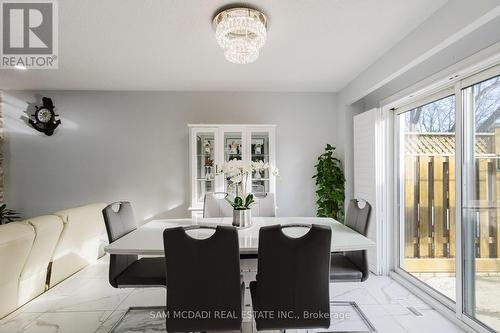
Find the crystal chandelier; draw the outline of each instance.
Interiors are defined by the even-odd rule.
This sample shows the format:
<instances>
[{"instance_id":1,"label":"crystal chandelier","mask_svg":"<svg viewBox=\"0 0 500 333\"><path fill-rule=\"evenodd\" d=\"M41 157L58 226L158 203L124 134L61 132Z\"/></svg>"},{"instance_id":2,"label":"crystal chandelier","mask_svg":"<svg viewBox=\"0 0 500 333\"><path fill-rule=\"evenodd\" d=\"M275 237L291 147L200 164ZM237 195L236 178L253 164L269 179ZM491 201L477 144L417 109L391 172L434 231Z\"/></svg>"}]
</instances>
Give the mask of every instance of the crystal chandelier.
<instances>
[{"instance_id":1,"label":"crystal chandelier","mask_svg":"<svg viewBox=\"0 0 500 333\"><path fill-rule=\"evenodd\" d=\"M216 15L213 22L216 32L216 39L219 45L224 51L225 58L232 63L243 64L251 63L257 60L260 50L266 41L267 29L267 18L263 13L254 9L246 8L232 8L223 11Z\"/></svg>"}]
</instances>

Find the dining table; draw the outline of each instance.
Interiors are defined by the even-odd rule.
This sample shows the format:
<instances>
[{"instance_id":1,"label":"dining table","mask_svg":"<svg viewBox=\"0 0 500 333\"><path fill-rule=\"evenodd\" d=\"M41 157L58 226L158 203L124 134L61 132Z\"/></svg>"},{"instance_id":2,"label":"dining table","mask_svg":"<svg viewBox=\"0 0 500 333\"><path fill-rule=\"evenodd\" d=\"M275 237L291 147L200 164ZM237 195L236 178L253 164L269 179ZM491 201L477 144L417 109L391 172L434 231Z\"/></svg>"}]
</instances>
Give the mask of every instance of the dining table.
<instances>
[{"instance_id":1,"label":"dining table","mask_svg":"<svg viewBox=\"0 0 500 333\"><path fill-rule=\"evenodd\" d=\"M332 232L331 243L331 252L337 252L365 250L375 246L375 242L332 218L316 217L253 217L251 226L243 228L238 228L240 254L247 255L258 255L259 231L261 227L274 224L289 225L306 225L317 224L331 227ZM232 225L232 217L225 217L221 218L197 218L175 219L158 219L147 222L128 234L108 245L104 249L108 254L125 255L158 256L164 256L163 230L174 227L198 225L205 226ZM203 228L188 231L189 235L195 238L208 238L214 230ZM290 237L299 237L306 233L307 229L299 227L290 227L282 230Z\"/></svg>"},{"instance_id":2,"label":"dining table","mask_svg":"<svg viewBox=\"0 0 500 333\"><path fill-rule=\"evenodd\" d=\"M241 260L240 267L241 277L245 284L245 289L243 313L248 314L243 319L243 323L251 324L253 309L250 295L249 284L256 279L259 236L259 231L262 226L281 224L289 226L281 231L291 237L300 237L307 233L309 229L300 226L308 226L315 224L331 227L331 252L337 252L365 250L375 246L375 242L332 218L314 217L253 217L251 225L244 228L237 228ZM196 218L174 219L156 219L145 223L133 231L108 245L104 249L107 253L117 255L160 256L165 256L164 248L163 231L168 228L193 226L214 227L219 225L232 226L232 217L224 217L222 218ZM186 233L195 238L202 239L210 237L214 232L213 228L187 228ZM371 325L362 312L353 302L336 302L337 305L351 307L367 325Z\"/></svg>"}]
</instances>

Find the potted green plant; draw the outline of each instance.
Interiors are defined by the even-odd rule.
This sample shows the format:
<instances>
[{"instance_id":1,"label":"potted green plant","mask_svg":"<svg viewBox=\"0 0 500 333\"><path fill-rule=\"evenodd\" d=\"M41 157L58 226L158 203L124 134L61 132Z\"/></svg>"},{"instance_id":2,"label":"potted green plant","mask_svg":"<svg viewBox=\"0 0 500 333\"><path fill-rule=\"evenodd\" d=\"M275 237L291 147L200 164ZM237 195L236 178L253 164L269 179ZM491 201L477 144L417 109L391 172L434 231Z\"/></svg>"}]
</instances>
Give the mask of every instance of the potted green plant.
<instances>
[{"instance_id":1,"label":"potted green plant","mask_svg":"<svg viewBox=\"0 0 500 333\"><path fill-rule=\"evenodd\" d=\"M324 153L323 152L318 158L316 166L315 164L316 173L313 177L316 181L317 190L316 191L317 198L316 202L317 208L317 217L330 217L343 223L344 219L345 181L345 179L342 167L341 161L333 156L336 148L327 143Z\"/></svg>"},{"instance_id":2,"label":"potted green plant","mask_svg":"<svg viewBox=\"0 0 500 333\"><path fill-rule=\"evenodd\" d=\"M247 188L249 185L250 175L255 172L259 173L269 168L276 177L279 174L278 169L271 167L269 164L262 161L258 161L247 163L240 160L233 159L218 166L219 174L223 174L228 183L228 191L236 194L232 200L227 193L225 198L233 208L233 225L239 227L245 227L251 225L251 212L250 208L255 201L254 196Z\"/></svg>"},{"instance_id":3,"label":"potted green plant","mask_svg":"<svg viewBox=\"0 0 500 333\"><path fill-rule=\"evenodd\" d=\"M6 204L2 203L0 206L0 224L6 224L14 221L19 219L20 215L14 210L10 209L7 208Z\"/></svg>"}]
</instances>

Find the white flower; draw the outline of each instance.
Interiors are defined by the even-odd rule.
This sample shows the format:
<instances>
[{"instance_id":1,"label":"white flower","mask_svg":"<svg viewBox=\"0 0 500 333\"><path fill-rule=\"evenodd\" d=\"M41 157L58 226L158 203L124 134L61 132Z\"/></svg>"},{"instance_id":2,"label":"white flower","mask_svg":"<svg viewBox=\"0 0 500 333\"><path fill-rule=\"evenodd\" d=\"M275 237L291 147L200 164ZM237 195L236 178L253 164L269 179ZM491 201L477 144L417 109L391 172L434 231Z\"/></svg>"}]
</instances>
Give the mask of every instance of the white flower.
<instances>
[{"instance_id":1,"label":"white flower","mask_svg":"<svg viewBox=\"0 0 500 333\"><path fill-rule=\"evenodd\" d=\"M228 180L229 189L233 190L234 189L238 195L244 198L248 195L246 190L250 175L254 172L260 172L268 169L275 176L279 176L279 172L277 168L271 167L268 162L265 162L261 160L248 163L241 160L234 159L223 163L217 168L218 172L217 175L223 174L224 178Z\"/></svg>"},{"instance_id":2,"label":"white flower","mask_svg":"<svg viewBox=\"0 0 500 333\"><path fill-rule=\"evenodd\" d=\"M253 171L259 171L259 172L264 170L269 169L269 165L268 163L261 160L253 162L251 164Z\"/></svg>"},{"instance_id":3,"label":"white flower","mask_svg":"<svg viewBox=\"0 0 500 333\"><path fill-rule=\"evenodd\" d=\"M232 176L234 177L230 177L230 181L233 183L238 184L236 183L241 183L243 179L243 176L240 174L236 175Z\"/></svg>"}]
</instances>

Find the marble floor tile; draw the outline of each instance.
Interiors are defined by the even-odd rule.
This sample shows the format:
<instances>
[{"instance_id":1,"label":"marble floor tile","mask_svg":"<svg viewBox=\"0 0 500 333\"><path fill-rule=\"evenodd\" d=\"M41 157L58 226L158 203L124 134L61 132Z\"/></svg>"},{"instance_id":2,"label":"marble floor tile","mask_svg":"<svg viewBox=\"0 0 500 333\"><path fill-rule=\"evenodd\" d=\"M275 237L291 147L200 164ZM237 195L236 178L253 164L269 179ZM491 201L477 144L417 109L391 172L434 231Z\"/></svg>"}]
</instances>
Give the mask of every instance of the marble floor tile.
<instances>
[{"instance_id":1,"label":"marble floor tile","mask_svg":"<svg viewBox=\"0 0 500 333\"><path fill-rule=\"evenodd\" d=\"M121 318L129 307L154 306L164 306L166 301L166 290L162 288L117 289L110 286L108 280L107 263L105 259L87 267L9 315L0 321L0 333L35 332L80 333L86 332L108 333ZM391 278L371 275L369 279L362 283L339 283L331 284L330 289L332 300L355 301L379 333L430 332L439 331L440 333L461 332L461 330ZM146 317L139 320L135 319L127 321L123 332L147 332L140 322L150 322L146 326L151 333L164 326L164 320L158 321L158 325L151 325L152 321ZM346 329L355 324L355 320L351 321L334 321L335 330L341 328ZM407 306L412 306L422 313L421 318L408 310ZM243 332L251 333L250 322L245 324ZM300 329L297 333L303 333Z\"/></svg>"},{"instance_id":2,"label":"marble floor tile","mask_svg":"<svg viewBox=\"0 0 500 333\"><path fill-rule=\"evenodd\" d=\"M37 318L22 330L23 333L84 333L95 332L106 320L112 313L111 311L94 311L92 312L56 312L43 314Z\"/></svg>"},{"instance_id":3,"label":"marble floor tile","mask_svg":"<svg viewBox=\"0 0 500 333\"><path fill-rule=\"evenodd\" d=\"M408 308L402 304L398 303L393 303L389 304L381 304L380 307L385 311L387 315L393 315L391 316L400 315L405 315L412 314L412 313ZM415 310L419 311L418 309Z\"/></svg>"},{"instance_id":4,"label":"marble floor tile","mask_svg":"<svg viewBox=\"0 0 500 333\"><path fill-rule=\"evenodd\" d=\"M89 279L97 278L100 279L108 279L109 269L109 263L106 256L104 259L99 261L92 265L90 265L83 269L78 275L80 278Z\"/></svg>"},{"instance_id":5,"label":"marble floor tile","mask_svg":"<svg viewBox=\"0 0 500 333\"><path fill-rule=\"evenodd\" d=\"M359 304L378 304L376 298L366 291L360 284L350 283L331 283L330 286L330 296L333 301L355 301Z\"/></svg>"},{"instance_id":6,"label":"marble floor tile","mask_svg":"<svg viewBox=\"0 0 500 333\"><path fill-rule=\"evenodd\" d=\"M56 310L59 304L65 300L70 299L71 295L67 296L68 295L46 294L41 295L22 306L18 311L24 313L28 313L51 312Z\"/></svg>"},{"instance_id":7,"label":"marble floor tile","mask_svg":"<svg viewBox=\"0 0 500 333\"><path fill-rule=\"evenodd\" d=\"M160 316L155 316L151 314L151 310L143 309L130 309L126 314L120 322L113 330L113 333L134 333L139 332L143 333L156 332L166 332L166 324L165 319Z\"/></svg>"},{"instance_id":8,"label":"marble floor tile","mask_svg":"<svg viewBox=\"0 0 500 333\"><path fill-rule=\"evenodd\" d=\"M85 279L81 274L80 276L81 271L80 271L53 287L47 291L42 295L48 295L69 296L74 294L85 287L86 284L90 283L90 279Z\"/></svg>"},{"instance_id":9,"label":"marble floor tile","mask_svg":"<svg viewBox=\"0 0 500 333\"><path fill-rule=\"evenodd\" d=\"M336 304L330 307L331 319L330 327L326 331L341 332L368 332L371 330L370 325L366 323L364 318L349 304Z\"/></svg>"},{"instance_id":10,"label":"marble floor tile","mask_svg":"<svg viewBox=\"0 0 500 333\"><path fill-rule=\"evenodd\" d=\"M107 281L96 279L87 284L86 287L80 290L76 293L70 296L65 298L55 306L55 311L60 311L64 312L71 311L102 311L109 310L113 311L118 307L121 302L125 300L130 293L132 293L133 289L125 288L112 288Z\"/></svg>"},{"instance_id":11,"label":"marble floor tile","mask_svg":"<svg viewBox=\"0 0 500 333\"><path fill-rule=\"evenodd\" d=\"M452 333L463 332L463 330L449 321L447 320L436 311L434 310L426 310L422 312L424 316L416 316L412 314L408 314L391 316L399 325L406 330L402 332L417 333L425 332L429 332Z\"/></svg>"},{"instance_id":12,"label":"marble floor tile","mask_svg":"<svg viewBox=\"0 0 500 333\"><path fill-rule=\"evenodd\" d=\"M431 307L413 294L407 289L392 279L386 277L374 276L372 275L368 280L362 283L364 289L377 300L378 304L403 304L406 306L413 306L419 309L430 309Z\"/></svg>"},{"instance_id":13,"label":"marble floor tile","mask_svg":"<svg viewBox=\"0 0 500 333\"><path fill-rule=\"evenodd\" d=\"M8 318L0 323L0 333L7 333L20 332L33 321L43 314L41 313L17 313L13 316Z\"/></svg>"},{"instance_id":14,"label":"marble floor tile","mask_svg":"<svg viewBox=\"0 0 500 333\"><path fill-rule=\"evenodd\" d=\"M98 328L95 332L96 333L109 333L121 318L122 318L126 311L114 311Z\"/></svg>"},{"instance_id":15,"label":"marble floor tile","mask_svg":"<svg viewBox=\"0 0 500 333\"><path fill-rule=\"evenodd\" d=\"M368 316L369 319L372 324L377 330L378 333L406 333L408 332L404 326L402 326L390 316L388 315L380 315L382 316L371 317L373 316Z\"/></svg>"},{"instance_id":16,"label":"marble floor tile","mask_svg":"<svg viewBox=\"0 0 500 333\"><path fill-rule=\"evenodd\" d=\"M85 287L90 281L89 279L85 279L80 276L80 271L60 283L32 300L18 309L19 312L46 312L55 311L60 303L85 288Z\"/></svg>"},{"instance_id":17,"label":"marble floor tile","mask_svg":"<svg viewBox=\"0 0 500 333\"><path fill-rule=\"evenodd\" d=\"M134 290L121 302L117 308L117 310L126 310L131 307L163 306L163 308L166 304L166 288L139 288Z\"/></svg>"},{"instance_id":18,"label":"marble floor tile","mask_svg":"<svg viewBox=\"0 0 500 333\"><path fill-rule=\"evenodd\" d=\"M418 310L423 316L417 316L406 308L400 304L383 304L379 305L358 305L366 316L379 333L394 333L433 332L448 333L455 332L465 332L441 315L436 311L431 309Z\"/></svg>"},{"instance_id":19,"label":"marble floor tile","mask_svg":"<svg viewBox=\"0 0 500 333\"><path fill-rule=\"evenodd\" d=\"M357 304L360 309L362 310L365 315L369 319L381 316L389 316L390 314L387 310L380 305L376 305L370 304L371 305L365 304Z\"/></svg>"},{"instance_id":20,"label":"marble floor tile","mask_svg":"<svg viewBox=\"0 0 500 333\"><path fill-rule=\"evenodd\" d=\"M20 314L22 311L19 310L21 309L18 309L10 313L4 317L0 319L0 326L7 322L8 321L12 319L16 316Z\"/></svg>"}]
</instances>

